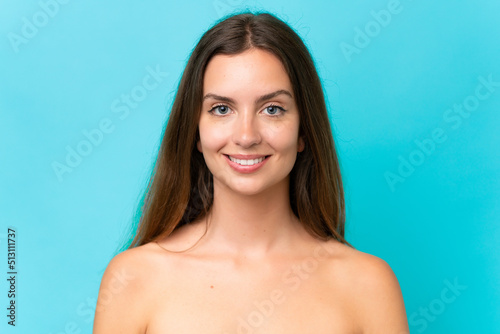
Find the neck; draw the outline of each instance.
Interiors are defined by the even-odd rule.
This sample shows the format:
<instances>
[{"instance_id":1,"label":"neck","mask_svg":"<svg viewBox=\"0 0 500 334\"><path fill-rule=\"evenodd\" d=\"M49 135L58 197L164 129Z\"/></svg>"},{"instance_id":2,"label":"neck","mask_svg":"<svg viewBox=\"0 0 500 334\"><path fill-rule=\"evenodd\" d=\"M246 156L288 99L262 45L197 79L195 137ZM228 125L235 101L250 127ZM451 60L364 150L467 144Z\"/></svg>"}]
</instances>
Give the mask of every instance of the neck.
<instances>
[{"instance_id":1,"label":"neck","mask_svg":"<svg viewBox=\"0 0 500 334\"><path fill-rule=\"evenodd\" d=\"M297 237L300 223L293 213L290 204L288 182L267 190L266 192L255 195L247 195L236 193L220 185L214 184L214 202L208 218L209 224L206 239L213 243L220 251L238 256L258 258L283 249L293 249L294 239Z\"/></svg>"}]
</instances>

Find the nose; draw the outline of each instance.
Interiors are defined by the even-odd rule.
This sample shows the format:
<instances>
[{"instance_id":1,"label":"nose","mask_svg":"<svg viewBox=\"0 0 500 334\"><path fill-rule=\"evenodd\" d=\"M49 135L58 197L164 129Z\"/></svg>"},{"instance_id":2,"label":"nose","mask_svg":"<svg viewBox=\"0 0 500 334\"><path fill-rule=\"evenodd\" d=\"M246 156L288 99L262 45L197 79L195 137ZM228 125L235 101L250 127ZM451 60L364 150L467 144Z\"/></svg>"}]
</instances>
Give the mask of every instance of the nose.
<instances>
[{"instance_id":1,"label":"nose","mask_svg":"<svg viewBox=\"0 0 500 334\"><path fill-rule=\"evenodd\" d=\"M233 141L238 145L244 148L248 148L261 142L261 136L257 117L250 112L246 112L246 111L239 114L234 125L233 132Z\"/></svg>"}]
</instances>

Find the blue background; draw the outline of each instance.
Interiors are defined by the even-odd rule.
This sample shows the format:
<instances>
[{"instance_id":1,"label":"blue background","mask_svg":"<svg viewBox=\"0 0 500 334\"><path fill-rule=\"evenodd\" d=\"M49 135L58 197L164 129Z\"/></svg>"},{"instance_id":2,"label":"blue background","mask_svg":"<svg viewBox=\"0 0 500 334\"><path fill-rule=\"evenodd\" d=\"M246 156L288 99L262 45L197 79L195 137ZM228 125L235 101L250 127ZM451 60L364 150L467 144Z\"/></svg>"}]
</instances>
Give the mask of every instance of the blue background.
<instances>
[{"instance_id":1,"label":"blue background","mask_svg":"<svg viewBox=\"0 0 500 334\"><path fill-rule=\"evenodd\" d=\"M50 7L54 0L24 1L1 0L0 5L0 306L0 333L91 333L97 292L104 269L128 236L129 228L156 155L164 122L187 58L203 32L225 14L244 9L271 11L295 28L311 50L324 85L340 157L347 200L347 238L357 249L386 259L400 280L412 333L500 333L500 277L499 174L500 46L499 1L432 1L428 0L374 1L246 1L230 0L180 2L176 1L69 1ZM17 232L17 327L7 326L7 226L14 226ZM69 150L79 147L88 153L71 171L58 176L53 167L55 162L64 164ZM86 148L84 132L98 128L103 121L113 130ZM141 86L149 68L163 71L155 89L145 91ZM122 94L146 93L126 115ZM457 116L450 108L466 103L471 111L468 117ZM397 10L380 25L374 18L389 7ZM447 284L456 282L462 287L456 294L447 293ZM498 86L483 87L479 78L490 77ZM388 173L400 174L395 184L387 180ZM441 140L430 143L434 131L441 131ZM428 143L425 153L416 142ZM442 292L455 300L443 302ZM405 171L403 166L414 162L414 168ZM358 36L367 29L371 37ZM429 308L427 318L420 313Z\"/></svg>"}]
</instances>

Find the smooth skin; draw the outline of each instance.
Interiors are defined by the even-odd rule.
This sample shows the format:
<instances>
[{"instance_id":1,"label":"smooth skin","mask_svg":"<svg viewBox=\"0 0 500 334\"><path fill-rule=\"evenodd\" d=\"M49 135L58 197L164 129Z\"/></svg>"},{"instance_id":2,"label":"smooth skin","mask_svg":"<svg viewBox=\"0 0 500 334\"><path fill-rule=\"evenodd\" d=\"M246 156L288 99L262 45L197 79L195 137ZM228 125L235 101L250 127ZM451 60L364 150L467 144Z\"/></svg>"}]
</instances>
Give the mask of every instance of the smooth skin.
<instances>
[{"instance_id":1,"label":"smooth skin","mask_svg":"<svg viewBox=\"0 0 500 334\"><path fill-rule=\"evenodd\" d=\"M300 119L290 81L282 64L272 53L258 49L252 49L237 55L217 55L209 62L205 74L203 92L205 97L199 122L200 140L197 145L214 177L214 202L210 214L203 219L184 226L157 243L152 242L120 253L111 260L102 279L94 322L94 334L227 333L404 334L409 333L402 293L396 277L388 264L380 258L355 250L334 240L326 242L317 240L307 233L291 210L288 193L289 173L305 144L298 134ZM266 159L254 166L247 166L244 160ZM234 156L246 166L235 165ZM209 229L200 241L208 221Z\"/></svg>"}]
</instances>

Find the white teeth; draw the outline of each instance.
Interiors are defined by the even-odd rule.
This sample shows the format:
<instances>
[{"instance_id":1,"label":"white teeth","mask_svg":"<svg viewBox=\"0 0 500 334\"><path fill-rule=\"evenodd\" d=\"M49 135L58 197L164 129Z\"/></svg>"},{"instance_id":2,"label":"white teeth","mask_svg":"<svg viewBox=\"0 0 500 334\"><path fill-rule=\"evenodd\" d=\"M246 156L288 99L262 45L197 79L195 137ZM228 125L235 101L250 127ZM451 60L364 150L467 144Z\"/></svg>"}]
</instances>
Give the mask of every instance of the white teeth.
<instances>
[{"instance_id":1,"label":"white teeth","mask_svg":"<svg viewBox=\"0 0 500 334\"><path fill-rule=\"evenodd\" d=\"M261 162L266 158L264 157L263 157L256 159L244 160L240 159L236 159L230 156L229 155L229 159L232 161L244 166L249 166L254 165Z\"/></svg>"}]
</instances>

